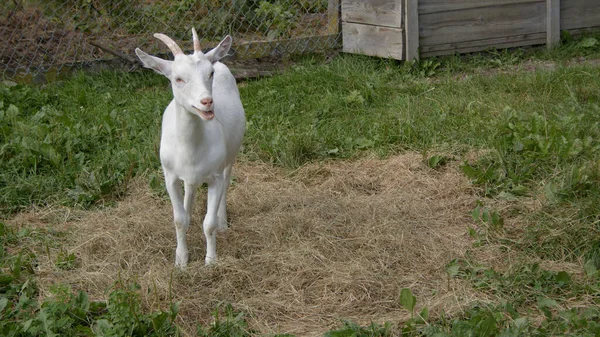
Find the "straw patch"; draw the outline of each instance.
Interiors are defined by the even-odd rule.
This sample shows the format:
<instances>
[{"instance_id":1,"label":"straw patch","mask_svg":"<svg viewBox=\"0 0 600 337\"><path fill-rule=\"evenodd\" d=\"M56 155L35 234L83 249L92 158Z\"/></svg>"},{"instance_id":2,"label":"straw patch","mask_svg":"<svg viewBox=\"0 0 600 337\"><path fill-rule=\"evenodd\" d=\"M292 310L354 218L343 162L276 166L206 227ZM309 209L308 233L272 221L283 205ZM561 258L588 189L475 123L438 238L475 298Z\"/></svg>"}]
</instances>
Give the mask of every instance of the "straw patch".
<instances>
[{"instance_id":1,"label":"straw patch","mask_svg":"<svg viewBox=\"0 0 600 337\"><path fill-rule=\"evenodd\" d=\"M475 202L468 181L454 166L436 171L429 169L418 154L404 154L384 160L370 158L357 161L307 165L290 174L266 164L240 163L233 170L238 183L230 187L228 197L229 231L217 234L218 263L212 267L204 267L205 245L201 227L206 197L204 190L199 195L188 236L190 263L185 272L174 269L175 236L170 201L154 197L145 184L138 182L130 186L130 195L113 208L87 212L60 222L70 233L64 248L77 255L78 267L69 271L57 269L50 258L41 253L38 273L43 295L47 295L49 287L58 281L88 291L94 299L104 299L109 288L118 279L135 280L141 284L144 305L152 309L165 308L171 299L181 302L180 322L188 334L193 333L196 322L210 323L211 313L219 303L230 303L237 309L247 311L252 326L262 332L289 332L304 336L317 335L338 325L342 317L361 323L404 320L409 314L397 303L400 290L408 286L418 298L417 308L427 306L434 315L442 311L453 312L484 298L459 279L448 282L445 266L452 258L461 257L472 246L465 227L472 221L468 215ZM20 216L12 222L31 223L28 216Z\"/></svg>"}]
</instances>

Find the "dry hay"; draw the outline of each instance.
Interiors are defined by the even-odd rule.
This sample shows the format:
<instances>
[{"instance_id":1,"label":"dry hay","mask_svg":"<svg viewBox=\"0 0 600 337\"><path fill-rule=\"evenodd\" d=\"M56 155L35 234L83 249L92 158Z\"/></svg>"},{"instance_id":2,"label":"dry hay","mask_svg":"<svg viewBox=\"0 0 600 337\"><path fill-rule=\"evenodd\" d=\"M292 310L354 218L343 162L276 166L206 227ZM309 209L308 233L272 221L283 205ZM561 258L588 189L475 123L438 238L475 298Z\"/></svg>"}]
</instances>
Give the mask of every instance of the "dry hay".
<instances>
[{"instance_id":1,"label":"dry hay","mask_svg":"<svg viewBox=\"0 0 600 337\"><path fill-rule=\"evenodd\" d=\"M175 234L169 201L154 196L142 182L132 186L128 197L113 208L86 213L63 223L72 233L64 249L77 255L79 266L71 271L58 270L52 260L40 261L38 274L43 293L47 294L51 284L62 281L89 292L93 298L104 299L112 284L118 279L135 280L141 284L144 305L150 309L166 308L171 293L174 301L181 301L180 322L189 334L197 322L210 323L211 313L219 303L230 303L237 309L248 313L251 326L265 333L288 332L302 336L315 335L339 325L339 319L351 319L361 323L405 320L409 314L397 303L401 288L410 287L418 299L417 308L427 306L432 313L455 312L484 296L473 291L466 282L448 280L444 267L453 258L462 257L472 244L466 230L471 221L468 214L476 202L468 182L455 167L447 167L437 171L427 168L419 154L404 154L384 160L370 158L357 161L307 165L290 174L266 164L240 163L234 170L237 181L228 194L230 230L217 236L219 263L212 267L204 267L205 244L201 226L205 203L205 193L200 193L188 237L191 263L184 272L174 269Z\"/></svg>"}]
</instances>

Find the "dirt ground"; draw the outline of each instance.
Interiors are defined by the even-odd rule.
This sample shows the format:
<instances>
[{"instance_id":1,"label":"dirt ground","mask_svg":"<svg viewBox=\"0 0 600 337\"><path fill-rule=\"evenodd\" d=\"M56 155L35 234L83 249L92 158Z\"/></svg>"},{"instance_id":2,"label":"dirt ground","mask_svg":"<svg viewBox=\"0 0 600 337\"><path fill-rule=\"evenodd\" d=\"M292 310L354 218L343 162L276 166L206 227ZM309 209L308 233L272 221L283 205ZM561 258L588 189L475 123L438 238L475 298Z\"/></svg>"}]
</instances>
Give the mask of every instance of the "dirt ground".
<instances>
[{"instance_id":1,"label":"dirt ground","mask_svg":"<svg viewBox=\"0 0 600 337\"><path fill-rule=\"evenodd\" d=\"M77 268L67 271L59 269L54 264L57 251L40 253L37 273L43 296L48 296L53 283L65 283L86 291L95 299L106 299L111 286L119 279L139 282L144 305L150 309L167 309L170 295L174 301L181 301L179 322L188 336L194 334L196 322L211 323L211 312L221 303L231 303L235 309L246 312L252 327L264 333L291 333L301 336L321 335L325 331L339 326L341 319L350 319L363 324L371 322L400 322L410 317L398 302L400 289L410 287L417 298L417 309L427 306L432 314L454 313L486 297L459 280L449 280L444 266L453 259L463 257L474 248L466 229L472 222L469 214L477 200L469 183L453 163L436 171L426 166L420 154L408 153L384 159L366 158L358 160L307 165L291 173L265 164L239 162L234 169L235 183L229 190L228 200L230 229L217 237L218 264L210 267L204 266L205 245L201 227L206 197L204 192L200 193L188 237L191 264L183 272L174 268L175 236L170 201L151 192L143 179L133 183L128 196L114 207L84 212L61 209L34 210L17 216L10 222L17 225L43 226L72 233L66 239L63 249L77 256Z\"/></svg>"}]
</instances>

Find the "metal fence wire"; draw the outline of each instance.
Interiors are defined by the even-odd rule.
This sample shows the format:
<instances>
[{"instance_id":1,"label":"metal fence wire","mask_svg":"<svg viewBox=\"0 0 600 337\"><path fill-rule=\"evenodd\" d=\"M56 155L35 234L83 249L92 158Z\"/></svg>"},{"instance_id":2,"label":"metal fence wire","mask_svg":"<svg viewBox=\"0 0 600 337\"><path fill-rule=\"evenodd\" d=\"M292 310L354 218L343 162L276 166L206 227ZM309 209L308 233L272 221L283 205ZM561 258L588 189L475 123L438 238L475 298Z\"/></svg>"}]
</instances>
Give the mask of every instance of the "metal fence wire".
<instances>
[{"instance_id":1,"label":"metal fence wire","mask_svg":"<svg viewBox=\"0 0 600 337\"><path fill-rule=\"evenodd\" d=\"M91 61L119 58L128 62L135 62L134 48L138 47L150 53L166 53L165 46L151 36L156 32L167 34L177 41L184 50L192 50L191 28L196 27L204 48L213 47L226 35L230 34L235 39L232 53L241 58L248 58L326 50L335 47L339 38L338 19L340 2L328 0L181 0L169 1L147 0L75 0L0 0L0 42L2 40L0 74L3 79L34 77L41 73L59 72L64 68Z\"/></svg>"}]
</instances>

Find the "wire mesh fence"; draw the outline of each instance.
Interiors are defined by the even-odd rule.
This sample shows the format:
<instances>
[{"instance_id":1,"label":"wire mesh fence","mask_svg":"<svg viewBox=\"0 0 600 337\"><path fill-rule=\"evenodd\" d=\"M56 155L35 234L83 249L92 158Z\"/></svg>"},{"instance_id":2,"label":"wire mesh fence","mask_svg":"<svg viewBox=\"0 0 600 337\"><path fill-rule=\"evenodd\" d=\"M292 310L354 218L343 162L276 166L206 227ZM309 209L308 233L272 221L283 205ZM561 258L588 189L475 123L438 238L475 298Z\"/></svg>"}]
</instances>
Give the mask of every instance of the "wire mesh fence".
<instances>
[{"instance_id":1,"label":"wire mesh fence","mask_svg":"<svg viewBox=\"0 0 600 337\"><path fill-rule=\"evenodd\" d=\"M339 1L325 0L181 0L169 1L147 0L6 0L0 2L0 38L2 42L0 72L2 78L32 78L39 74L55 73L85 62L118 58L135 65L134 49L138 47L150 53L165 53L165 47L153 38L152 33L161 32L173 37L184 49L192 50L191 28L195 27L200 35L203 47L214 47L227 33L234 37L234 57L250 58L319 51L335 48L339 39Z\"/></svg>"}]
</instances>

